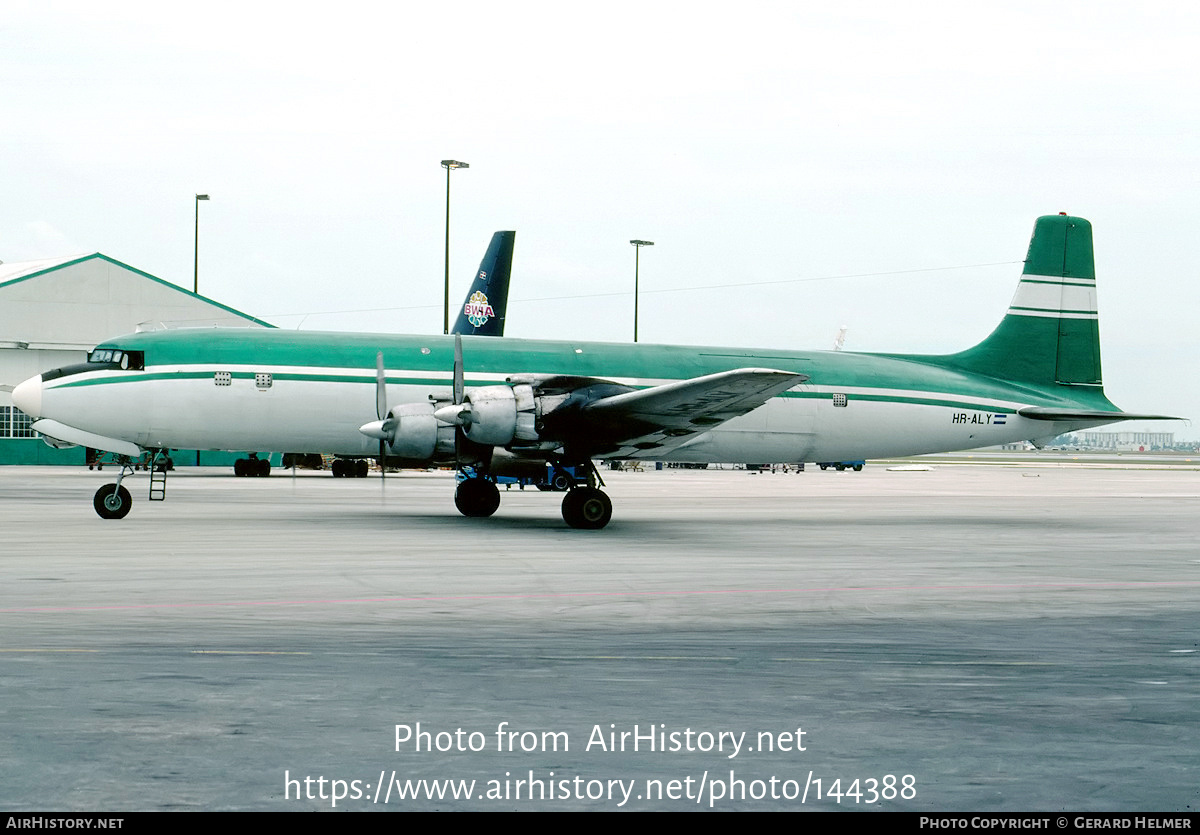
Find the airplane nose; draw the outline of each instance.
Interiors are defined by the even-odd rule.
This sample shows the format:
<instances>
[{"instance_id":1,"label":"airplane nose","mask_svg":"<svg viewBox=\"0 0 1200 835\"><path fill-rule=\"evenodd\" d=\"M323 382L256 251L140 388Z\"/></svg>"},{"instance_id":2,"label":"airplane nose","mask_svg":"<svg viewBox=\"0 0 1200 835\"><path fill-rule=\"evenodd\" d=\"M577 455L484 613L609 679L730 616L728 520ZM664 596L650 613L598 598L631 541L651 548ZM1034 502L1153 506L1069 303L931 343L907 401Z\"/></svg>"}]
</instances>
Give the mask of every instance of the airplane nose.
<instances>
[{"instance_id":1,"label":"airplane nose","mask_svg":"<svg viewBox=\"0 0 1200 835\"><path fill-rule=\"evenodd\" d=\"M14 404L24 413L34 419L41 418L43 385L41 376L37 375L19 384L13 390L11 396Z\"/></svg>"}]
</instances>

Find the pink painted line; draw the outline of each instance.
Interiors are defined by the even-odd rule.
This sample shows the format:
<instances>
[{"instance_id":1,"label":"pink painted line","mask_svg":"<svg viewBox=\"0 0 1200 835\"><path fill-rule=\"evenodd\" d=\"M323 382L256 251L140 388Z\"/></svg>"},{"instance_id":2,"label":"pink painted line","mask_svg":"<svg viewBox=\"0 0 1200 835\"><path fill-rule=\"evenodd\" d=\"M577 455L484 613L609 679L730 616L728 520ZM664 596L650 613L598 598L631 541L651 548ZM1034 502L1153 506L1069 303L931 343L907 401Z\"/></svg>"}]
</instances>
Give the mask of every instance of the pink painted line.
<instances>
[{"instance_id":1,"label":"pink painted line","mask_svg":"<svg viewBox=\"0 0 1200 835\"><path fill-rule=\"evenodd\" d=\"M387 603L416 603L462 601L496 601L554 599L642 597L677 597L695 595L773 595L912 591L923 592L1074 589L1084 590L1115 589L1191 588L1200 587L1200 581L1173 581L1169 582L1114 582L1092 583L1082 582L912 586L857 586L774 589L744 589L531 593L500 595L461 595L361 598L304 599L297 600L163 603L92 606L29 607L0 608L1 614L24 613L75 612L134 610L216 608L266 606L288 606Z\"/></svg>"}]
</instances>

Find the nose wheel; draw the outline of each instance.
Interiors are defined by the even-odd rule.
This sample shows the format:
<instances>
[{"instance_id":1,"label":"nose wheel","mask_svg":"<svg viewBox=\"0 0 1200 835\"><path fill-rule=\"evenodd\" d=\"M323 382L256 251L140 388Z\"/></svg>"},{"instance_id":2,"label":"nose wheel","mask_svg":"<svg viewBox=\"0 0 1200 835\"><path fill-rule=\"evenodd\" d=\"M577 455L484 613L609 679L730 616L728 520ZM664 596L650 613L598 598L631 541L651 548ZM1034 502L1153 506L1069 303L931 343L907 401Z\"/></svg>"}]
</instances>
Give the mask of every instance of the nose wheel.
<instances>
[{"instance_id":1,"label":"nose wheel","mask_svg":"<svg viewBox=\"0 0 1200 835\"><path fill-rule=\"evenodd\" d=\"M118 519L123 518L130 512L132 501L131 496L127 489L118 483L103 485L94 496L94 509L101 518L108 519Z\"/></svg>"}]
</instances>

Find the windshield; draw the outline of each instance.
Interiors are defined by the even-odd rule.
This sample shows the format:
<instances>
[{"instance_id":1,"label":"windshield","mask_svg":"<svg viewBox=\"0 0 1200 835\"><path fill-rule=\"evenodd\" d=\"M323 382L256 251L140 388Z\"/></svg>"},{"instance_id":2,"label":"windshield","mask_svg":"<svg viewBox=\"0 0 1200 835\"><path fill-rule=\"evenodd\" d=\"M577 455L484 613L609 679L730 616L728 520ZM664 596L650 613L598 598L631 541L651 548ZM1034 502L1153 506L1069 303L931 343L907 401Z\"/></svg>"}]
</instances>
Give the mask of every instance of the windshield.
<instances>
[{"instance_id":1,"label":"windshield","mask_svg":"<svg viewBox=\"0 0 1200 835\"><path fill-rule=\"evenodd\" d=\"M106 348L96 348L88 354L88 364L102 364L109 367L117 367L123 369L140 369L144 367L143 353L139 351L124 351L120 349Z\"/></svg>"}]
</instances>

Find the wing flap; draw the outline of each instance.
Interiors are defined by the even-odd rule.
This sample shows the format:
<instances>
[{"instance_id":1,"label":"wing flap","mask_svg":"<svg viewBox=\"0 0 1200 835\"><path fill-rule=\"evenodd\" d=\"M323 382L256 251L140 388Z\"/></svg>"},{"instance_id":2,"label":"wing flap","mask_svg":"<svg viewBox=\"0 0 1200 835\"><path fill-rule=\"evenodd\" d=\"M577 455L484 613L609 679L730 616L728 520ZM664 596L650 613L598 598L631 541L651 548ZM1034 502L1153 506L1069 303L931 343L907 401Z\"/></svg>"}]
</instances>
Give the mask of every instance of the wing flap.
<instances>
[{"instance_id":1,"label":"wing flap","mask_svg":"<svg viewBox=\"0 0 1200 835\"><path fill-rule=\"evenodd\" d=\"M766 368L742 368L665 384L645 389L609 394L584 403L560 425L568 445L587 448L590 456L621 458L650 457L678 446L688 439L759 407L775 396L807 380L808 375Z\"/></svg>"},{"instance_id":2,"label":"wing flap","mask_svg":"<svg viewBox=\"0 0 1200 835\"><path fill-rule=\"evenodd\" d=\"M718 373L606 397L587 404L585 412L613 417L621 416L667 428L698 426L708 428L757 408L775 395L807 380L808 375L762 368L747 368Z\"/></svg>"}]
</instances>

